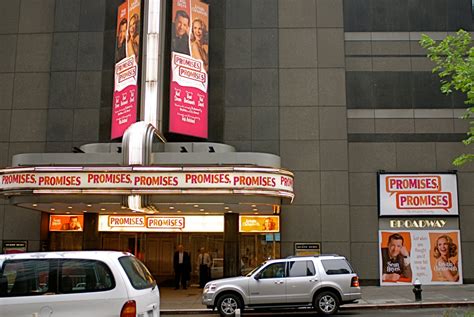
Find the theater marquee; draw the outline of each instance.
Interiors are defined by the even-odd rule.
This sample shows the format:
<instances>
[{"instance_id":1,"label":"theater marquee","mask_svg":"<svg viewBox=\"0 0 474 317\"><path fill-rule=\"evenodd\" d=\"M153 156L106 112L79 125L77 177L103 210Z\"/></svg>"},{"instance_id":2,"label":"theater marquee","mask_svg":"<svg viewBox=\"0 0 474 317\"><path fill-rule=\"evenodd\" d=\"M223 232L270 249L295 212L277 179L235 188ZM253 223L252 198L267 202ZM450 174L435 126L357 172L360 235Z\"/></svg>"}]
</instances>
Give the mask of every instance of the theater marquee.
<instances>
[{"instance_id":1,"label":"theater marquee","mask_svg":"<svg viewBox=\"0 0 474 317\"><path fill-rule=\"evenodd\" d=\"M452 173L448 174L390 174L380 173L378 176L379 185L378 187L380 216L405 216L428 215L438 215L447 216L458 215L457 175Z\"/></svg>"},{"instance_id":2,"label":"theater marquee","mask_svg":"<svg viewBox=\"0 0 474 317\"><path fill-rule=\"evenodd\" d=\"M244 194L265 195L293 199L293 174L286 170L270 168L236 167L133 167L45 167L15 168L0 170L0 190L5 195L31 194L31 190L35 194L177 194Z\"/></svg>"}]
</instances>

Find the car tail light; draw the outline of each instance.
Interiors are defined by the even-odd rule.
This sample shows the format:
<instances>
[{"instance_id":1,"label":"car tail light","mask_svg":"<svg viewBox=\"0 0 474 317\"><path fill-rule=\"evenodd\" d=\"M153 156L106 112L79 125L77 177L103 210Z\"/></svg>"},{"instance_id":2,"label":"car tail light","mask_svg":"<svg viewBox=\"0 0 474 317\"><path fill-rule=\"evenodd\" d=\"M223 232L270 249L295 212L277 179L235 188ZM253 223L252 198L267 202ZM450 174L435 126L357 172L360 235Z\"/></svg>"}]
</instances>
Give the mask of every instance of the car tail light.
<instances>
[{"instance_id":1,"label":"car tail light","mask_svg":"<svg viewBox=\"0 0 474 317\"><path fill-rule=\"evenodd\" d=\"M133 300L129 301L127 301L123 306L121 312L120 317L136 317L136 302Z\"/></svg>"},{"instance_id":2,"label":"car tail light","mask_svg":"<svg viewBox=\"0 0 474 317\"><path fill-rule=\"evenodd\" d=\"M358 287L360 286L359 281L359 280L358 276L354 276L353 278L352 276L351 283L351 287Z\"/></svg>"}]
</instances>

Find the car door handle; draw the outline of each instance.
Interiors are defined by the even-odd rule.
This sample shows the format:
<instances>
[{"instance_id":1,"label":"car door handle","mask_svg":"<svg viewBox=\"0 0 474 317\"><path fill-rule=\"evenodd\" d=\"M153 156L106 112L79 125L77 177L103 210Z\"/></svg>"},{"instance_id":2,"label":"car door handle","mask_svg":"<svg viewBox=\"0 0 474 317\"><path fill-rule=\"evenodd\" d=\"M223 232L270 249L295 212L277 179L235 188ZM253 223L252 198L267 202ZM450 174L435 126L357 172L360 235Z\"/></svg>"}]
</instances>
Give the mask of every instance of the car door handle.
<instances>
[{"instance_id":1,"label":"car door handle","mask_svg":"<svg viewBox=\"0 0 474 317\"><path fill-rule=\"evenodd\" d=\"M315 282L319 280L316 278L314 279L310 279L309 282Z\"/></svg>"},{"instance_id":2,"label":"car door handle","mask_svg":"<svg viewBox=\"0 0 474 317\"><path fill-rule=\"evenodd\" d=\"M279 285L277 284L282 284L285 282L283 281L276 281L273 283Z\"/></svg>"}]
</instances>

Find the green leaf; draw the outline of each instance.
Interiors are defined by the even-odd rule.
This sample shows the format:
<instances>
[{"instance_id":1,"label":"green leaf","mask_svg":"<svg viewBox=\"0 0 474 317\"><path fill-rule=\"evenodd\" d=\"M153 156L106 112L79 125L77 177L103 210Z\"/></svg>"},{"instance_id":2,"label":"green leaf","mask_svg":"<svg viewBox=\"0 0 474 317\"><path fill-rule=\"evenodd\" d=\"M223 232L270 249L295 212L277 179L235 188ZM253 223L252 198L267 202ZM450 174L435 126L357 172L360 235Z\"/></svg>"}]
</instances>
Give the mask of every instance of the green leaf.
<instances>
[{"instance_id":1,"label":"green leaf","mask_svg":"<svg viewBox=\"0 0 474 317\"><path fill-rule=\"evenodd\" d=\"M427 50L427 56L435 65L432 72L437 73L441 80L440 91L444 94L449 94L456 90L466 95L465 105L474 105L474 48L470 34L463 30L459 30L456 34L447 36L444 40L437 42L425 34L422 34L419 44ZM458 166L474 161L474 154L467 153L459 156L453 162L454 166ZM474 144L474 121L470 121L466 139L461 142L466 145ZM468 120L474 116L474 107L469 107L462 118Z\"/></svg>"}]
</instances>

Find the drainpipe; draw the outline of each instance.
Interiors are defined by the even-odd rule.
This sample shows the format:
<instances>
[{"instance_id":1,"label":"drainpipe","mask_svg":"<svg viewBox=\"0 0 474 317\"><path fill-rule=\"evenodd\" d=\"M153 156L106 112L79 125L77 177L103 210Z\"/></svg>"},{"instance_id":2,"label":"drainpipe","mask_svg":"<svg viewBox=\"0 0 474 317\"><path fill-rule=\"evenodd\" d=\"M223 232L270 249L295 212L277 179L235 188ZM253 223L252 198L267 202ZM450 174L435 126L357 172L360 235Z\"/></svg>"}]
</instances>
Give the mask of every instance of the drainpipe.
<instances>
[{"instance_id":1,"label":"drainpipe","mask_svg":"<svg viewBox=\"0 0 474 317\"><path fill-rule=\"evenodd\" d=\"M150 164L151 154L153 139L155 135L159 137L158 131L152 124L140 121L131 125L126 131L122 141L123 165L128 166L145 166ZM133 210L145 212L148 208L149 210L148 195L129 195L124 198L123 205Z\"/></svg>"},{"instance_id":2,"label":"drainpipe","mask_svg":"<svg viewBox=\"0 0 474 317\"><path fill-rule=\"evenodd\" d=\"M146 35L143 37L142 62L142 77L141 111L140 116L141 120L152 124L158 131L162 132L162 112L163 94L164 48L164 34L166 19L166 1L158 0L146 0L144 3L144 16L143 33Z\"/></svg>"},{"instance_id":3,"label":"drainpipe","mask_svg":"<svg viewBox=\"0 0 474 317\"><path fill-rule=\"evenodd\" d=\"M142 62L142 92L140 121L133 124L127 129L122 139L123 165L128 166L148 166L151 162L151 156L153 140L156 135L162 142L166 142L164 138L160 132L162 128L162 91L162 87L163 69L164 53L164 41L163 30L165 30L166 1L158 0L144 0L144 28L143 32L145 35L142 39L142 51L143 55ZM146 212L148 210L153 210L153 206L148 205L148 195L126 195L123 200L124 206L136 211Z\"/></svg>"}]
</instances>

